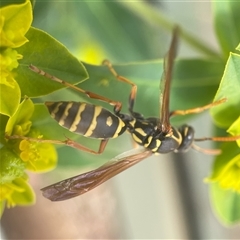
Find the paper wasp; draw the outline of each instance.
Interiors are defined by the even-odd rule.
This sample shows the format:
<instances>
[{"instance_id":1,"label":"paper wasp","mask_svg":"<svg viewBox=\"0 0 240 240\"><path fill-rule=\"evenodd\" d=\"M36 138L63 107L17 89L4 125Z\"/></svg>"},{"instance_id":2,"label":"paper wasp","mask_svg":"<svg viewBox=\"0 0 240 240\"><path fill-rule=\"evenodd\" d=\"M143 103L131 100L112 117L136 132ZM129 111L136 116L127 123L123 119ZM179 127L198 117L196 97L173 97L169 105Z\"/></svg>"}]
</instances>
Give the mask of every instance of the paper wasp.
<instances>
[{"instance_id":1,"label":"paper wasp","mask_svg":"<svg viewBox=\"0 0 240 240\"><path fill-rule=\"evenodd\" d=\"M86 95L91 98L100 100L108 103L114 106L113 113L100 106L81 102L47 102L45 103L52 117L62 126L70 130L86 137L90 137L102 140L97 152L69 139L65 141L33 139L28 137L19 137L30 140L42 142L46 141L58 144L65 144L90 153L99 154L103 152L109 139L117 137L126 131L130 133L134 141L142 147L127 152L118 156L102 166L94 170L78 175L43 188L43 196L53 201L59 201L68 199L85 193L96 187L114 176L155 153L182 152L187 151L190 147L200 150L193 142L196 140L201 141L205 140L222 141L234 141L240 138L240 136L232 137L214 137L210 138L194 139L194 129L190 126L184 125L179 128L171 126L170 121L170 117L177 115L182 115L201 112L226 101L226 99L222 99L202 107L184 110L169 111L170 91L170 86L172 75L173 64L176 54L179 29L175 27L169 51L164 60L164 66L161 87L162 92L160 96L160 117L145 118L139 113L133 111L137 90L137 86L125 77L119 75L114 69L109 61L103 61L117 80L131 85L131 89L128 106L129 114L125 114L121 113L122 104L118 102L88 91L83 90L43 71L33 65L29 66L31 70L50 79L73 89ZM17 138L17 136L12 136L8 138Z\"/></svg>"}]
</instances>

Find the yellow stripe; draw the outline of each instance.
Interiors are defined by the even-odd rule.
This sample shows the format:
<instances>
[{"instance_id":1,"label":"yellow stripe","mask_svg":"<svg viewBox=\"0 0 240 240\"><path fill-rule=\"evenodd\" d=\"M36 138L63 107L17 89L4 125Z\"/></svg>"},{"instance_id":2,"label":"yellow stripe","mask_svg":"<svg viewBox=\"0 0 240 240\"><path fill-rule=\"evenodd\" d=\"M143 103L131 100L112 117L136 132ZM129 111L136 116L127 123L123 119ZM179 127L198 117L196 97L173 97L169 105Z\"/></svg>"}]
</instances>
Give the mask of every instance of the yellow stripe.
<instances>
[{"instance_id":1,"label":"yellow stripe","mask_svg":"<svg viewBox=\"0 0 240 240\"><path fill-rule=\"evenodd\" d=\"M79 123L81 119L81 113L85 110L86 106L86 103L81 103L78 109L78 111L75 117L75 119L74 119L72 124L70 128L68 129L73 132L76 131L77 127L77 126Z\"/></svg>"},{"instance_id":2,"label":"yellow stripe","mask_svg":"<svg viewBox=\"0 0 240 240\"><path fill-rule=\"evenodd\" d=\"M152 138L154 137L150 136L148 138L148 143L145 143L144 146L145 147L147 148L150 144L152 140Z\"/></svg>"},{"instance_id":3,"label":"yellow stripe","mask_svg":"<svg viewBox=\"0 0 240 240\"><path fill-rule=\"evenodd\" d=\"M114 138L115 138L119 136L119 132L121 132L121 130L125 127L125 123L119 118L118 119L119 121L118 126L113 136L111 137Z\"/></svg>"},{"instance_id":4,"label":"yellow stripe","mask_svg":"<svg viewBox=\"0 0 240 240\"><path fill-rule=\"evenodd\" d=\"M145 136L147 135L147 132L146 134L142 128L135 128L135 131L139 133L140 135Z\"/></svg>"},{"instance_id":5,"label":"yellow stripe","mask_svg":"<svg viewBox=\"0 0 240 240\"><path fill-rule=\"evenodd\" d=\"M136 119L134 119L128 123L133 127L134 127L135 123L136 123Z\"/></svg>"},{"instance_id":6,"label":"yellow stripe","mask_svg":"<svg viewBox=\"0 0 240 240\"><path fill-rule=\"evenodd\" d=\"M102 107L98 106L95 106L94 111L94 115L92 121L92 122L89 127L85 134L84 135L84 136L89 137L91 136L93 132L97 125L97 120L96 120L97 118L100 114L102 110Z\"/></svg>"},{"instance_id":7,"label":"yellow stripe","mask_svg":"<svg viewBox=\"0 0 240 240\"><path fill-rule=\"evenodd\" d=\"M172 135L172 137L177 143L178 141L179 146L182 142L182 135L178 132L180 131L175 131L178 133L178 137L177 137L174 135Z\"/></svg>"},{"instance_id":8,"label":"yellow stripe","mask_svg":"<svg viewBox=\"0 0 240 240\"><path fill-rule=\"evenodd\" d=\"M154 149L150 149L153 151L151 152L156 152L160 146L161 144L161 142L158 138L156 141L156 147Z\"/></svg>"},{"instance_id":9,"label":"yellow stripe","mask_svg":"<svg viewBox=\"0 0 240 240\"><path fill-rule=\"evenodd\" d=\"M133 132L132 136L135 142L142 144L141 138L140 140Z\"/></svg>"},{"instance_id":10,"label":"yellow stripe","mask_svg":"<svg viewBox=\"0 0 240 240\"><path fill-rule=\"evenodd\" d=\"M53 118L55 118L55 114L59 111L59 108L62 104L62 102L59 102L51 112L52 119Z\"/></svg>"},{"instance_id":11,"label":"yellow stripe","mask_svg":"<svg viewBox=\"0 0 240 240\"><path fill-rule=\"evenodd\" d=\"M64 125L65 121L66 117L67 119L69 109L72 107L73 103L71 102L69 102L65 108L64 112L59 121L59 123L62 127Z\"/></svg>"}]
</instances>

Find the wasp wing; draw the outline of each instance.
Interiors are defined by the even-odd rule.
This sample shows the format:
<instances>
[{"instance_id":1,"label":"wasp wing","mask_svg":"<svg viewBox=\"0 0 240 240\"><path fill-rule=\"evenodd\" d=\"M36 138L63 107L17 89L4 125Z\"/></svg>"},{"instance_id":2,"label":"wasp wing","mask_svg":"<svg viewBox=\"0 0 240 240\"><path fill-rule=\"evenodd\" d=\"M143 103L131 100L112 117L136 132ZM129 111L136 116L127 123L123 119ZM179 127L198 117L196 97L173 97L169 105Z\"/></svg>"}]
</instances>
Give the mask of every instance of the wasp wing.
<instances>
[{"instance_id":1,"label":"wasp wing","mask_svg":"<svg viewBox=\"0 0 240 240\"><path fill-rule=\"evenodd\" d=\"M170 90L170 86L172 77L172 73L173 65L177 50L177 46L179 29L178 27L174 27L173 35L171 43L170 48L164 59L163 70L163 72L160 85L160 92L161 90L160 97L160 122L158 127L162 132L167 133L171 130L171 127L169 117L169 106Z\"/></svg>"},{"instance_id":2,"label":"wasp wing","mask_svg":"<svg viewBox=\"0 0 240 240\"><path fill-rule=\"evenodd\" d=\"M107 163L96 169L70 178L51 185L41 189L43 192L43 196L53 201L60 201L72 198L85 193L93 189L99 185L130 167L134 165L144 159L150 156L152 152L145 149L139 148L137 149L133 149L129 151L119 155Z\"/></svg>"}]
</instances>

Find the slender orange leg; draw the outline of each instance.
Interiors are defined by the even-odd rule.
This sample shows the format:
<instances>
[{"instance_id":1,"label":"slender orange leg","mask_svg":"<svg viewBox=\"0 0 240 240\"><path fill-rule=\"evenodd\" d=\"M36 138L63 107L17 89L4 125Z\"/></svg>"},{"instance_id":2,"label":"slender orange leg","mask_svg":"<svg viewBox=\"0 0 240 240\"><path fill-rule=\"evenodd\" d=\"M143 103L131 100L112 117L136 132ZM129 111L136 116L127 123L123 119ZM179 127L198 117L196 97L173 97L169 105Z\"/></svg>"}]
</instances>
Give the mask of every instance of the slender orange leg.
<instances>
[{"instance_id":1,"label":"slender orange leg","mask_svg":"<svg viewBox=\"0 0 240 240\"><path fill-rule=\"evenodd\" d=\"M90 98L99 100L105 102L109 103L109 104L114 106L114 109L116 109L118 113L121 110L122 104L121 102L115 101L105 97L89 91L84 90L74 85L64 81L44 71L33 65L30 65L29 68L33 71L52 80L68 87L84 94Z\"/></svg>"},{"instance_id":2,"label":"slender orange leg","mask_svg":"<svg viewBox=\"0 0 240 240\"><path fill-rule=\"evenodd\" d=\"M110 71L114 76L116 79L120 81L128 84L131 85L131 91L129 97L129 110L132 114L133 112L133 110L134 102L136 98L137 90L137 86L132 82L128 79L118 74L114 68L113 67L110 61L106 60L104 60L102 64L107 66Z\"/></svg>"},{"instance_id":3,"label":"slender orange leg","mask_svg":"<svg viewBox=\"0 0 240 240\"><path fill-rule=\"evenodd\" d=\"M14 135L10 136L6 134L5 137L7 139L11 140L15 139L19 139L36 142L43 143L48 143L62 145L66 145L89 153L96 154L101 154L104 150L107 144L108 140L108 139L101 140L100 145L98 151L93 150L84 146L83 145L72 140L68 138L65 141L55 140L44 139L27 137L25 136Z\"/></svg>"},{"instance_id":4,"label":"slender orange leg","mask_svg":"<svg viewBox=\"0 0 240 240\"><path fill-rule=\"evenodd\" d=\"M214 102L204 106L190 109L184 110L177 110L173 111L170 113L170 117L177 115L184 115L198 113L203 112L203 111L226 102L227 98L223 98L223 99L218 100Z\"/></svg>"}]
</instances>

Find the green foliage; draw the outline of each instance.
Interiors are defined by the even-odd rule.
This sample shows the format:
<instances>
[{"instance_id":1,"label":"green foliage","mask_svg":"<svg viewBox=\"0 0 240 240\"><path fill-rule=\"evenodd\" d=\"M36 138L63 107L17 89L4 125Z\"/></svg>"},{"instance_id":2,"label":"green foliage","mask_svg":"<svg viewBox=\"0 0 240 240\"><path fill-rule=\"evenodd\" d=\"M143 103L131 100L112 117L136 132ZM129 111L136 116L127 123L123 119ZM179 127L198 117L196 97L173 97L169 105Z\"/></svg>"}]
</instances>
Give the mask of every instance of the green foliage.
<instances>
[{"instance_id":1,"label":"green foliage","mask_svg":"<svg viewBox=\"0 0 240 240\"><path fill-rule=\"evenodd\" d=\"M22 177L24 174L25 167L25 163L15 154L11 151L5 147L3 147L0 149L1 159L0 179L0 184L3 184L8 183L12 181L17 178Z\"/></svg>"},{"instance_id":2,"label":"green foliage","mask_svg":"<svg viewBox=\"0 0 240 240\"><path fill-rule=\"evenodd\" d=\"M19 66L16 70L16 78L20 87L22 91L22 96L37 97L48 94L59 89L63 87L61 84L57 84L53 82L43 78L42 76L35 73L29 70L29 65L33 64L37 66L43 70L51 74L58 76L62 76L66 78L70 83L75 84L86 79L88 76L85 69L81 63L73 56L69 52L62 44L43 31L31 27L26 35L27 39L28 37L29 42L18 48L18 52L23 55L25 55L23 59L19 61Z\"/></svg>"},{"instance_id":3,"label":"green foliage","mask_svg":"<svg viewBox=\"0 0 240 240\"><path fill-rule=\"evenodd\" d=\"M210 186L210 194L212 201L214 205L214 209L219 218L226 224L229 225L235 224L239 222L240 216L240 210L239 212L240 204L240 194L231 190L227 190L220 187L218 183L212 183Z\"/></svg>"},{"instance_id":4,"label":"green foliage","mask_svg":"<svg viewBox=\"0 0 240 240\"><path fill-rule=\"evenodd\" d=\"M219 86L219 88L215 96L215 100L224 98L228 98L226 103L211 109L211 112L214 119L217 125L223 128L227 128L239 117L240 107L240 100L239 96L240 88L240 81L239 77L240 73L240 55L231 53L227 61L223 77Z\"/></svg>"},{"instance_id":5,"label":"green foliage","mask_svg":"<svg viewBox=\"0 0 240 240\"><path fill-rule=\"evenodd\" d=\"M17 110L13 116L9 118L6 126L5 131L8 135L25 135L30 131L31 125L30 118L32 115L34 111L34 106L31 100L30 99L26 99L20 103Z\"/></svg>"},{"instance_id":6,"label":"green foliage","mask_svg":"<svg viewBox=\"0 0 240 240\"><path fill-rule=\"evenodd\" d=\"M17 109L18 105L20 101L21 93L18 83L13 79L12 78L11 85L12 86L4 85L2 83L1 90L1 97L0 108L1 113L8 116L12 116L15 112ZM16 96L11 100L13 101L9 101L9 96Z\"/></svg>"},{"instance_id":7,"label":"green foliage","mask_svg":"<svg viewBox=\"0 0 240 240\"><path fill-rule=\"evenodd\" d=\"M216 157L212 173L210 179L213 183L210 189L213 202L217 213L228 225L239 221L240 215L239 204L240 184L239 186L240 166L240 140L237 140L238 146L234 143L226 143L221 146L222 154ZM217 124L228 129L227 131L234 136L240 134L240 124L239 120L240 104L239 94L240 88L239 72L240 62L240 55L234 54L230 54L221 83L217 92L215 99L226 97L228 101L226 103L211 110L213 116Z\"/></svg>"},{"instance_id":8,"label":"green foliage","mask_svg":"<svg viewBox=\"0 0 240 240\"><path fill-rule=\"evenodd\" d=\"M78 136L59 126L50 116L43 102L48 101L70 100L90 102L112 109L108 104L93 100L82 94L76 93L53 81L30 70L28 65L33 64L46 72L86 90L99 94L123 103L123 112L127 112L127 105L130 86L116 80L105 66L100 66L100 59L109 58L113 63L121 62L113 66L119 74L130 79L138 86L138 91L135 109L146 116L159 116L159 83L163 67L163 57L168 48L171 31L175 23L171 21L159 11L158 6L154 8L143 2L134 4L123 2L57 2L36 2L33 27L29 28L30 14L25 27L30 30L18 42L23 43L16 47L17 54L7 52L7 56L14 56L12 61L16 66L8 70L11 74L11 81L5 80L1 94L1 142L7 150L13 152L3 155L14 162L11 175L5 177L11 180L6 191L16 189L8 200L11 204L15 198L22 204L34 201L34 197L25 179L16 174L16 179L11 178L12 173L20 161L19 169L25 168L40 172L52 169L56 163L56 154L52 145L42 145L38 143L25 140L4 140L4 133L13 134L37 138L63 140L67 137L82 142L87 146L94 149L98 149L99 141ZM219 2L214 0L213 4L216 35L220 44L221 53L217 53L181 26L180 43L184 42L197 52L206 55L189 59L177 58L174 68L174 73L171 90L171 110L192 108L204 105L212 101L226 97L227 102L211 110L212 117L217 125L225 129L233 135L240 135L240 101L239 95L240 87L240 58L238 53L229 53L240 49L240 25L240 4L236 2ZM220 218L227 223L234 223L240 220L239 205L239 144L238 140L238 146L234 143L226 143L221 146L223 154L216 158L209 181L213 205ZM67 147L59 148L60 165L69 166L77 165L84 166L92 164L98 165L127 149L122 140L128 137L122 136L109 142L105 153L100 156L93 156ZM178 125L192 116L185 116L180 118L174 118L172 123ZM25 194L21 195L19 184L25 188ZM33 99L26 99L20 103L20 96L26 96ZM40 153L40 158L36 157L35 152ZM6 52L1 52L2 56L6 56ZM5 170L1 170L1 174L5 174ZM12 31L17 31L14 26ZM15 99L9 98L14 95Z\"/></svg>"},{"instance_id":9,"label":"green foliage","mask_svg":"<svg viewBox=\"0 0 240 240\"><path fill-rule=\"evenodd\" d=\"M227 1L221 2L217 1L213 1L212 3L213 7L215 29L218 39L220 45L224 56L226 59L229 55L229 52L234 51L234 50L239 43L240 35L240 27L239 23L240 21L239 8L239 3L236 1Z\"/></svg>"},{"instance_id":10,"label":"green foliage","mask_svg":"<svg viewBox=\"0 0 240 240\"><path fill-rule=\"evenodd\" d=\"M32 19L32 10L30 2L28 1L21 4L14 4L1 8L1 19L0 48L0 56L1 62L0 66L1 78L0 77L1 91L0 118L1 130L1 147L0 152L1 160L0 171L1 179L0 186L1 190L0 201L0 217L4 210L5 206L10 207L17 205L28 205L34 203L34 194L32 188L27 182L28 180L24 172L26 166L17 152L17 147L16 142L9 142L3 138L6 131L10 134L14 132L21 135L24 135L28 133L30 129L30 121L28 121L31 116L31 112L25 112L25 109L21 108L24 103L20 104L20 95L21 95L19 86L12 71L18 67L18 61L22 56L15 49L23 45L28 41L25 35L31 25ZM32 104L32 113L34 108Z\"/></svg>"}]
</instances>

